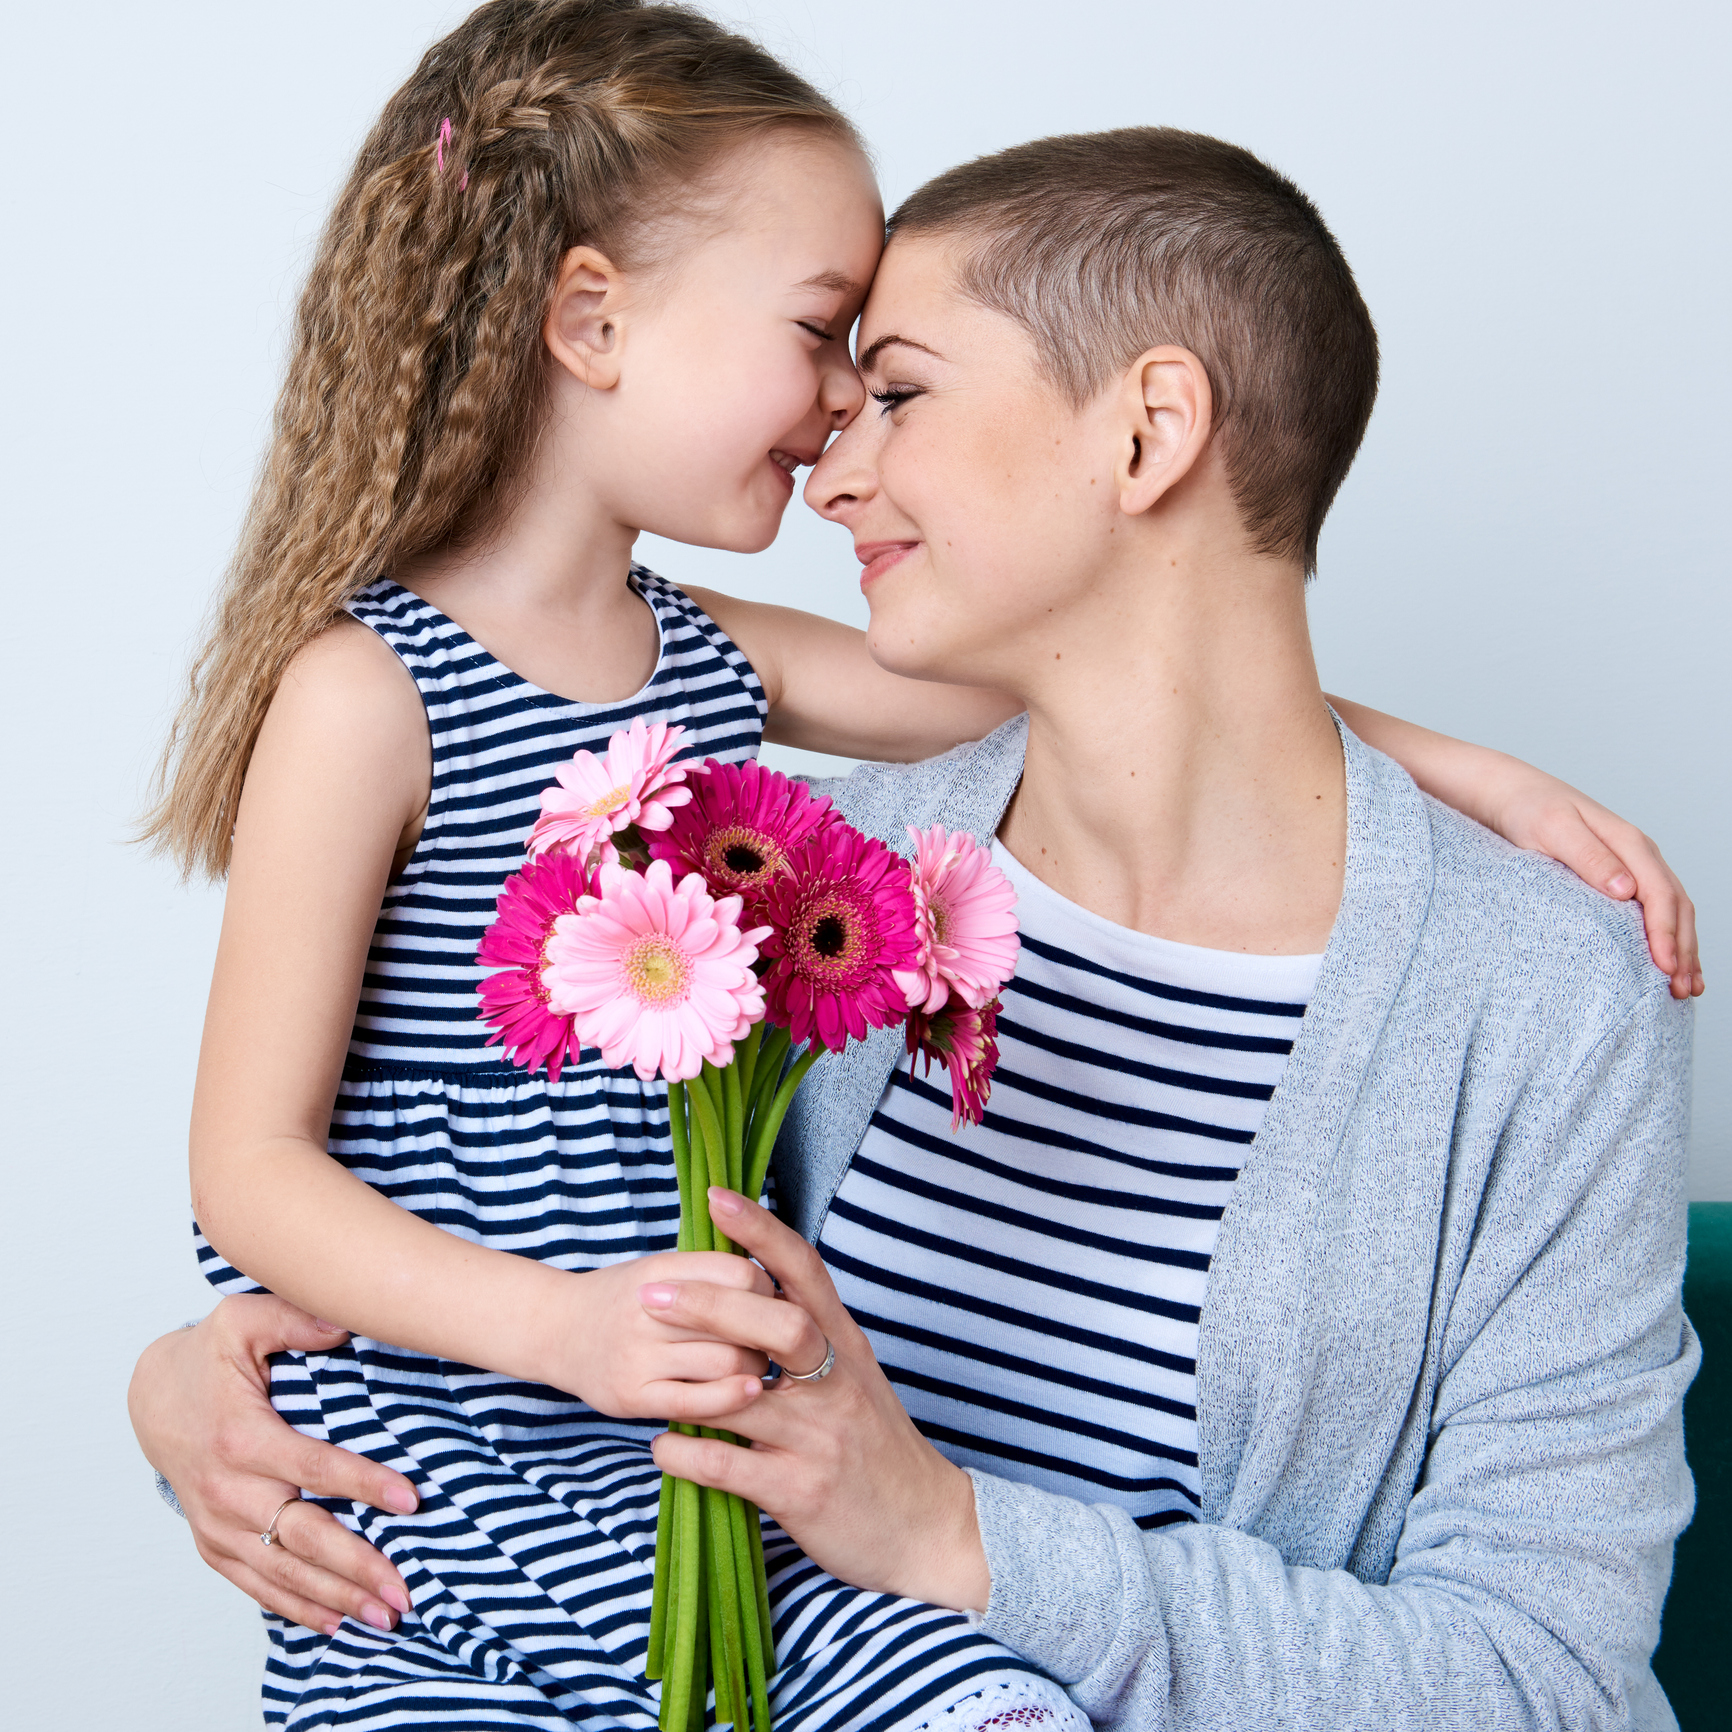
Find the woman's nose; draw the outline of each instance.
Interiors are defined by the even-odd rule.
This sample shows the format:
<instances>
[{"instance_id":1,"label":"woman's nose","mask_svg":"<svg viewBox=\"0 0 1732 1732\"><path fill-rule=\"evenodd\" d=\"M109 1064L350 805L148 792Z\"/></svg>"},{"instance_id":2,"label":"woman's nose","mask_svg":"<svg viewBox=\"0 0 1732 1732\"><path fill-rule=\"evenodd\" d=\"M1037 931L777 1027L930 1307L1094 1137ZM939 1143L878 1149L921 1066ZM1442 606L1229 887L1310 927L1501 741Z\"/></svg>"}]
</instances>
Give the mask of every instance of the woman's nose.
<instances>
[{"instance_id":1,"label":"woman's nose","mask_svg":"<svg viewBox=\"0 0 1732 1732\"><path fill-rule=\"evenodd\" d=\"M809 474L804 490L804 498L812 509L830 521L846 524L854 510L872 496L876 486L862 420L856 419L841 431L825 450Z\"/></svg>"}]
</instances>

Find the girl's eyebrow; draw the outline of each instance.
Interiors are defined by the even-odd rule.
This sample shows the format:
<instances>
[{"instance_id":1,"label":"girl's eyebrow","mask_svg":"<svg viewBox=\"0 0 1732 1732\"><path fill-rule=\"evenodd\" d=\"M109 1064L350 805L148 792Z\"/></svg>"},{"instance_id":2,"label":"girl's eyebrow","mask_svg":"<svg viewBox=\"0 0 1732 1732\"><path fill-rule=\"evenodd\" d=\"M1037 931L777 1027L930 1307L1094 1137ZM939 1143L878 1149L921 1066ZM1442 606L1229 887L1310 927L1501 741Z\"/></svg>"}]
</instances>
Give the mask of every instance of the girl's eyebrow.
<instances>
[{"instance_id":1,"label":"girl's eyebrow","mask_svg":"<svg viewBox=\"0 0 1732 1732\"><path fill-rule=\"evenodd\" d=\"M915 349L941 361L945 358L935 350L912 339L892 333L877 338L860 356L856 365L861 372L871 371L880 353L889 347L900 346Z\"/></svg>"},{"instance_id":2,"label":"girl's eyebrow","mask_svg":"<svg viewBox=\"0 0 1732 1732\"><path fill-rule=\"evenodd\" d=\"M841 271L831 270L818 273L793 286L796 290L813 289L831 290L846 295L854 295L860 293L860 285Z\"/></svg>"}]
</instances>

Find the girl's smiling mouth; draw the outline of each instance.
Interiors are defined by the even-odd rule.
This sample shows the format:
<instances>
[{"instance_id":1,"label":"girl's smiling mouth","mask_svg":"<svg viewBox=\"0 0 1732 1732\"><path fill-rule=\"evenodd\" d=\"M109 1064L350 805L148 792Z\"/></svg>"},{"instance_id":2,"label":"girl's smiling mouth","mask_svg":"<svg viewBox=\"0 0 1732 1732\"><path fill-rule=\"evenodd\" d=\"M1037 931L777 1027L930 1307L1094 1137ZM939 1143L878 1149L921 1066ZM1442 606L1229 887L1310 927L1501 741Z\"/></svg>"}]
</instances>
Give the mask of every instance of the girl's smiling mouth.
<instances>
[{"instance_id":1,"label":"girl's smiling mouth","mask_svg":"<svg viewBox=\"0 0 1732 1732\"><path fill-rule=\"evenodd\" d=\"M922 544L918 541L880 541L856 545L855 552L864 568L861 574L860 583L863 590L873 581Z\"/></svg>"}]
</instances>

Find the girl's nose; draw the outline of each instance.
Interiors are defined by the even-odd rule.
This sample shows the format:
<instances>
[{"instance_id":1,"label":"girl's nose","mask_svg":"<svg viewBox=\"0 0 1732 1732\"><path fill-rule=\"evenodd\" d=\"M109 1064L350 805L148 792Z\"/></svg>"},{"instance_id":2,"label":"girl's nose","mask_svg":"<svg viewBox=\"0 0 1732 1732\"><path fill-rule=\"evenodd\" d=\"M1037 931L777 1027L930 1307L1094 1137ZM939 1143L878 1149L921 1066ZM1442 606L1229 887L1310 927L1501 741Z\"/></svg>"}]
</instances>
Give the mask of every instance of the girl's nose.
<instances>
[{"instance_id":1,"label":"girl's nose","mask_svg":"<svg viewBox=\"0 0 1732 1732\"><path fill-rule=\"evenodd\" d=\"M832 431L846 427L855 417L865 402L865 388L844 343L833 346L840 352L825 367L820 381L819 404Z\"/></svg>"}]
</instances>

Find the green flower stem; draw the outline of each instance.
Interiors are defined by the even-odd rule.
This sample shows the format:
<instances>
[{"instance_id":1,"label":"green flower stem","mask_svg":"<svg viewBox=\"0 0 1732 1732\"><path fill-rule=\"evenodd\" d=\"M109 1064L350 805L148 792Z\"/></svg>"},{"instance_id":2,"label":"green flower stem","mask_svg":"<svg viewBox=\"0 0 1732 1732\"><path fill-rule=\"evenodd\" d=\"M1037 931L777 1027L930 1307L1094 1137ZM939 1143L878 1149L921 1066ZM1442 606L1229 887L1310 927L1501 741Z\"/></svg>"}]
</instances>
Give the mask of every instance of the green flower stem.
<instances>
[{"instance_id":1,"label":"green flower stem","mask_svg":"<svg viewBox=\"0 0 1732 1732\"><path fill-rule=\"evenodd\" d=\"M734 1535L735 1591L740 1610L746 1671L754 1720L760 1732L767 1732L769 1720L766 1673L773 1668L773 1659L766 1664L766 1650L769 1645L769 1631L765 1625L757 1589L757 1576L762 1567L761 1535L755 1510L736 1495L727 1499Z\"/></svg>"},{"instance_id":2,"label":"green flower stem","mask_svg":"<svg viewBox=\"0 0 1732 1732\"><path fill-rule=\"evenodd\" d=\"M727 1163L723 1127L708 1075L701 1074L688 1094L694 1108L695 1123L701 1128L700 1142L703 1148L703 1163L700 1182L699 1163L693 1162L691 1208L698 1249L732 1251L735 1247L712 1223L704 1187L726 1183Z\"/></svg>"},{"instance_id":3,"label":"green flower stem","mask_svg":"<svg viewBox=\"0 0 1732 1732\"><path fill-rule=\"evenodd\" d=\"M772 1099L780 1080L791 1042L788 1030L775 1026L763 1040L746 1114L746 1147L752 1147L756 1122L767 1102Z\"/></svg>"},{"instance_id":4,"label":"green flower stem","mask_svg":"<svg viewBox=\"0 0 1732 1732\"><path fill-rule=\"evenodd\" d=\"M746 1723L742 1612L737 1591L737 1568L734 1552L734 1532L728 1507L733 1500L728 1494L706 1487L703 1494L707 1524L706 1538L711 1562L706 1574L710 1601L712 1666L715 1683L717 1720L743 1728ZM716 1438L719 1434L706 1429L705 1435Z\"/></svg>"},{"instance_id":5,"label":"green flower stem","mask_svg":"<svg viewBox=\"0 0 1732 1732\"><path fill-rule=\"evenodd\" d=\"M684 1251L695 1248L689 1243L688 1221L691 1212L683 1206L691 1190L691 1155L687 1115L687 1091L683 1084L671 1081L667 1086L670 1135L679 1194L682 1202L678 1249Z\"/></svg>"},{"instance_id":6,"label":"green flower stem","mask_svg":"<svg viewBox=\"0 0 1732 1732\"><path fill-rule=\"evenodd\" d=\"M753 1082L756 1074L757 1062L767 1024L761 1021L754 1024L745 1039L736 1045L733 1067L738 1077L743 1101L750 1103Z\"/></svg>"},{"instance_id":7,"label":"green flower stem","mask_svg":"<svg viewBox=\"0 0 1732 1732\"><path fill-rule=\"evenodd\" d=\"M646 1676L651 1679L663 1678L670 1582L674 1550L672 1539L674 1492L674 1480L664 1473L661 1477L656 1536L651 1625L649 1637Z\"/></svg>"},{"instance_id":8,"label":"green flower stem","mask_svg":"<svg viewBox=\"0 0 1732 1732\"><path fill-rule=\"evenodd\" d=\"M797 1058L778 1088L767 1110L761 1111L753 1130L753 1140L745 1176L745 1195L755 1199L761 1194L776 1138L799 1085L823 1051L814 1043Z\"/></svg>"},{"instance_id":9,"label":"green flower stem","mask_svg":"<svg viewBox=\"0 0 1732 1732\"><path fill-rule=\"evenodd\" d=\"M767 1573L763 1552L758 1508L754 1503L741 1499L753 1541L750 1550L762 1638L761 1647L766 1674L773 1675L778 1667L771 1610L767 1590ZM767 1712L759 1732L767 1732L769 1722Z\"/></svg>"},{"instance_id":10,"label":"green flower stem","mask_svg":"<svg viewBox=\"0 0 1732 1732\"><path fill-rule=\"evenodd\" d=\"M665 1677L660 1724L664 1732L684 1732L691 1725L693 1697L697 1696L700 1727L704 1692L697 1672L702 1608L703 1548L699 1488L689 1481L675 1481L672 1575L671 1633L667 1643L669 1664ZM690 1435L692 1427L676 1428Z\"/></svg>"},{"instance_id":11,"label":"green flower stem","mask_svg":"<svg viewBox=\"0 0 1732 1732\"><path fill-rule=\"evenodd\" d=\"M738 1190L743 1174L743 1105L741 1081L735 1068L731 1065L720 1072L724 1123L727 1176L725 1183L729 1188Z\"/></svg>"}]
</instances>

